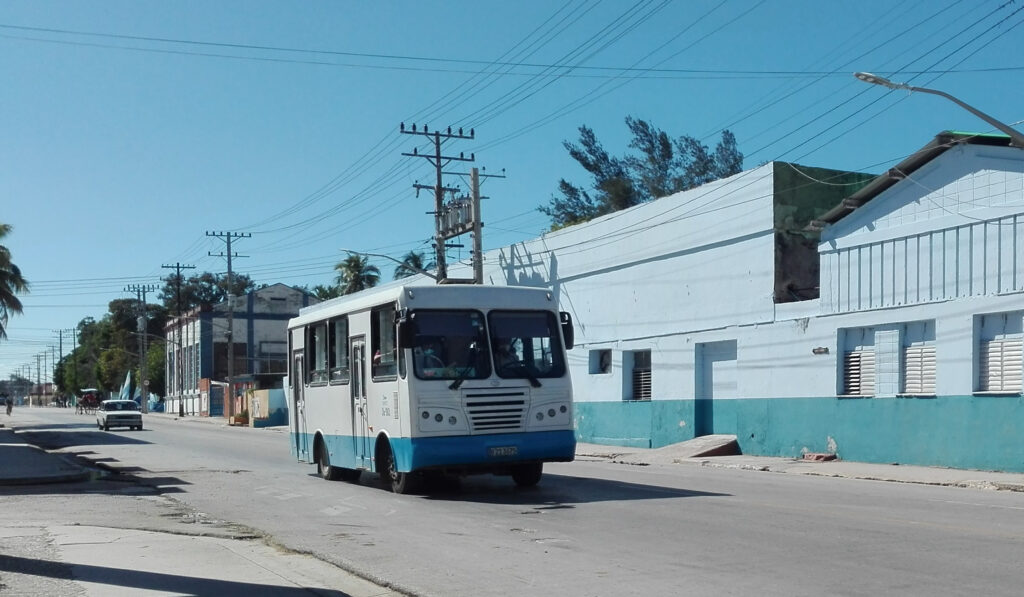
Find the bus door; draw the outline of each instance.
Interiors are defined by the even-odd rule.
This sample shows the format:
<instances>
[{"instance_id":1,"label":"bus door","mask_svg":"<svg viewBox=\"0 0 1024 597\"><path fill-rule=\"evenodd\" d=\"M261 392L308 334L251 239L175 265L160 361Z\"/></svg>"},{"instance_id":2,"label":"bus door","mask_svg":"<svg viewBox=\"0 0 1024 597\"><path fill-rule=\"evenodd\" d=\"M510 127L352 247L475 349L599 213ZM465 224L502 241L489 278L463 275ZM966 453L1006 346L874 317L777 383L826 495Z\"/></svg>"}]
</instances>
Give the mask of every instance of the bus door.
<instances>
[{"instance_id":1,"label":"bus door","mask_svg":"<svg viewBox=\"0 0 1024 597\"><path fill-rule=\"evenodd\" d=\"M372 453L370 446L371 440L369 428L367 405L366 378L365 339L363 335L350 339L351 371L351 389L353 436L356 466L362 468L370 468Z\"/></svg>"},{"instance_id":2,"label":"bus door","mask_svg":"<svg viewBox=\"0 0 1024 597\"><path fill-rule=\"evenodd\" d=\"M304 358L302 353L296 353L293 358L292 369L289 380L292 385L293 423L293 428L295 432L295 449L299 461L311 462L309 451L305 417L304 390L305 383L304 374Z\"/></svg>"}]
</instances>

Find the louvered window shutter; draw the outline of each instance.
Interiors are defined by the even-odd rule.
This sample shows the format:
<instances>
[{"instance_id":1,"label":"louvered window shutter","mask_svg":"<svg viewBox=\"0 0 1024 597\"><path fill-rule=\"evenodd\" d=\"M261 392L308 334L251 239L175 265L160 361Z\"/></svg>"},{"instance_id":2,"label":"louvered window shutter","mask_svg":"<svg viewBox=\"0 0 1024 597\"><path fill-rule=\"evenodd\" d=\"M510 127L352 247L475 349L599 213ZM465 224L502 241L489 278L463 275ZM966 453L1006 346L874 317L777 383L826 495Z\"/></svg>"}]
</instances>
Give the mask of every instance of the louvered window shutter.
<instances>
[{"instance_id":1,"label":"louvered window shutter","mask_svg":"<svg viewBox=\"0 0 1024 597\"><path fill-rule=\"evenodd\" d=\"M980 355L980 386L982 391L1003 392L1020 392L1022 388L1022 371L1024 355L1021 338L1006 338L1001 340L982 341Z\"/></svg>"},{"instance_id":2,"label":"louvered window shutter","mask_svg":"<svg viewBox=\"0 0 1024 597\"><path fill-rule=\"evenodd\" d=\"M904 376L904 385L903 392L908 394L931 395L936 392L936 358L934 345L918 345L905 348L903 368Z\"/></svg>"},{"instance_id":3,"label":"louvered window shutter","mask_svg":"<svg viewBox=\"0 0 1024 597\"><path fill-rule=\"evenodd\" d=\"M844 394L856 396L873 396L875 391L875 354L873 350L856 350L844 353Z\"/></svg>"}]
</instances>

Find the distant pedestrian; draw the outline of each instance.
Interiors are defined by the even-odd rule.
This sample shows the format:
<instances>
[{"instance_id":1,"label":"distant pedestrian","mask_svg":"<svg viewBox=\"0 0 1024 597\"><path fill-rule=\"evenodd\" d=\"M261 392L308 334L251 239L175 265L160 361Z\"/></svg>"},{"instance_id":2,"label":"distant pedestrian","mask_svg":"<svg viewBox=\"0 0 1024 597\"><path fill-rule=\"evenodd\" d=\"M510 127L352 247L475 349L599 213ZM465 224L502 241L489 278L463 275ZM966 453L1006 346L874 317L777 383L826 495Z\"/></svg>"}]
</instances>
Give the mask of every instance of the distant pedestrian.
<instances>
[{"instance_id":1,"label":"distant pedestrian","mask_svg":"<svg viewBox=\"0 0 1024 597\"><path fill-rule=\"evenodd\" d=\"M13 401L10 397L5 395L4 400L6 407L6 413L9 417L11 415L13 407Z\"/></svg>"}]
</instances>

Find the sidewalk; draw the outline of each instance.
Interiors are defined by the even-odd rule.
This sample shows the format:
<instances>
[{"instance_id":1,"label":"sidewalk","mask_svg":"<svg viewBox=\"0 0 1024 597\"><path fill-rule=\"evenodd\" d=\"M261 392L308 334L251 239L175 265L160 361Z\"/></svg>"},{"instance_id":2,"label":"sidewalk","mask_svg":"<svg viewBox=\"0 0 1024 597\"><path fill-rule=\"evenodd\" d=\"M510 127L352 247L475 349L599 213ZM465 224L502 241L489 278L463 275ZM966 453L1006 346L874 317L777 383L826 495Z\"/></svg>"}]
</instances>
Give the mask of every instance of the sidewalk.
<instances>
[{"instance_id":1,"label":"sidewalk","mask_svg":"<svg viewBox=\"0 0 1024 597\"><path fill-rule=\"evenodd\" d=\"M210 595L255 597L263 595L317 595L335 597L400 597L403 593L383 587L312 556L289 552L260 541L218 536L205 532L199 535L143 530L32 522L21 518L15 528L0 528L0 540L31 542L33 537L45 538L54 551L48 559L17 553L0 553L0 593L6 588L17 594L78 594L94 597L150 595ZM21 486L82 481L96 473L63 456L27 444L16 432L20 420L26 426L30 420L17 414L0 420L0 496ZM196 424L227 424L226 420L195 418Z\"/></svg>"},{"instance_id":2,"label":"sidewalk","mask_svg":"<svg viewBox=\"0 0 1024 597\"><path fill-rule=\"evenodd\" d=\"M713 448L705 438L654 449L630 448L577 443L576 460L607 460L628 465L644 466L657 465L690 465L782 473L957 487L1024 492L1024 473L1011 473L891 464L881 464L836 460L824 461L745 455L703 456L698 455ZM732 436L708 436L727 438Z\"/></svg>"}]
</instances>

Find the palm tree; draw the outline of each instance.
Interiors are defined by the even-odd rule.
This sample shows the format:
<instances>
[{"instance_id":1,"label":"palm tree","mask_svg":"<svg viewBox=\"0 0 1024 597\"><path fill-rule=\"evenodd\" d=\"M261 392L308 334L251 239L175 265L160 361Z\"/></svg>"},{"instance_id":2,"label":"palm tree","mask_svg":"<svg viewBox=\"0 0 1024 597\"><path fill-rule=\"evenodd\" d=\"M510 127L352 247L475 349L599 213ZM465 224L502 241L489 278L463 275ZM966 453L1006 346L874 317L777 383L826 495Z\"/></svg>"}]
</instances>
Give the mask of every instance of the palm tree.
<instances>
[{"instance_id":1,"label":"palm tree","mask_svg":"<svg viewBox=\"0 0 1024 597\"><path fill-rule=\"evenodd\" d=\"M19 292L28 292L28 283L22 276L19 268L11 262L11 255L9 249L0 243L0 339L6 339L6 326L9 313L22 314L22 304L15 294ZM13 228L8 224L0 224L0 241L8 234Z\"/></svg>"},{"instance_id":2,"label":"palm tree","mask_svg":"<svg viewBox=\"0 0 1024 597\"><path fill-rule=\"evenodd\" d=\"M318 284L310 290L308 291L319 300L323 301L335 298L341 295L341 289L336 285L327 286Z\"/></svg>"},{"instance_id":3,"label":"palm tree","mask_svg":"<svg viewBox=\"0 0 1024 597\"><path fill-rule=\"evenodd\" d=\"M425 257L423 252L409 251L403 258L401 264L396 267L393 279L397 280L421 273L426 270L435 268L436 265L433 260L428 263L424 264Z\"/></svg>"},{"instance_id":4,"label":"palm tree","mask_svg":"<svg viewBox=\"0 0 1024 597\"><path fill-rule=\"evenodd\" d=\"M334 267L338 274L336 281L341 290L341 294L346 295L376 286L380 278L380 272L378 268L368 263L368 257L362 257L352 254Z\"/></svg>"}]
</instances>

